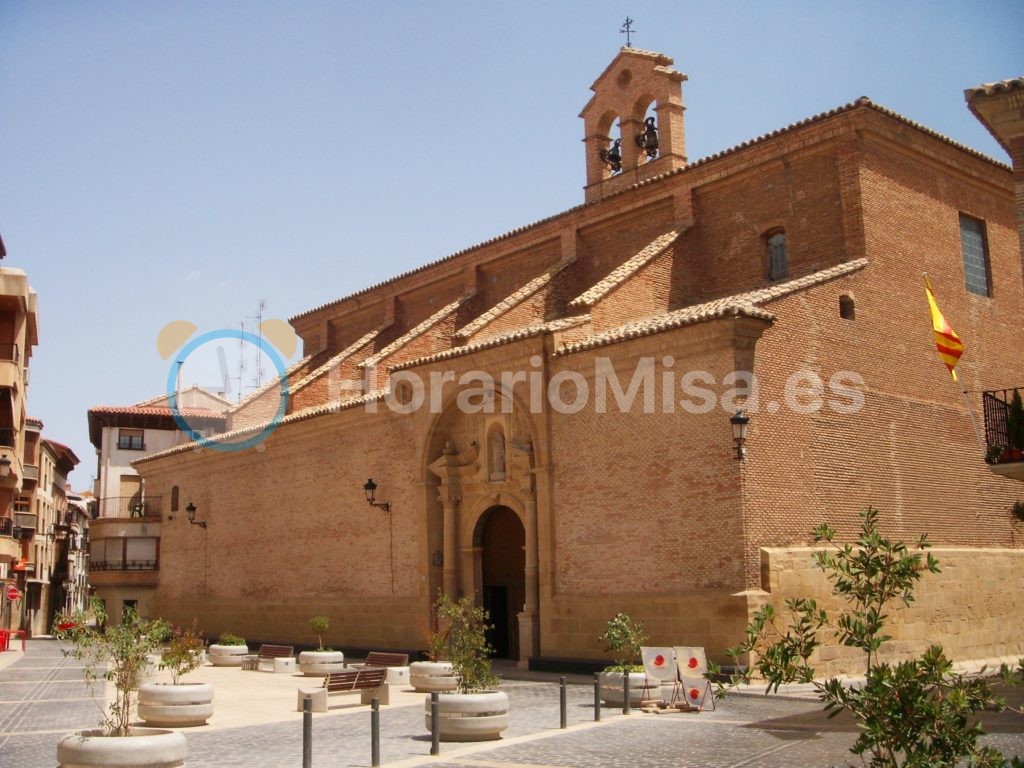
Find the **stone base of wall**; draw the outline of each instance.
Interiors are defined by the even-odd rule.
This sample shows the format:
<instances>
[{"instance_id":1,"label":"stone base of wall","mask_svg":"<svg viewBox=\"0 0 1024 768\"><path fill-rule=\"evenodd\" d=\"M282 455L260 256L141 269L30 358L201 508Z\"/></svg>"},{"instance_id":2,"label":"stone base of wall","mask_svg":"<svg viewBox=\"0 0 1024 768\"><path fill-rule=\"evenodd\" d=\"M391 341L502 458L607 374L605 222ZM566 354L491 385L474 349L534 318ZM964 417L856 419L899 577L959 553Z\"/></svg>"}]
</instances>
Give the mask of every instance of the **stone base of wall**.
<instances>
[{"instance_id":1,"label":"stone base of wall","mask_svg":"<svg viewBox=\"0 0 1024 768\"><path fill-rule=\"evenodd\" d=\"M154 615L188 627L194 618L212 642L224 631L241 636L251 643L272 642L300 645L315 645L318 638L310 632L309 620L316 615L328 616L330 626L323 639L325 645L344 650L351 648L372 649L397 649L426 648L426 643L420 628L426 626L427 607L425 601L414 598L375 598L344 596L310 599L285 596L269 598L161 598L154 603Z\"/></svg>"},{"instance_id":2,"label":"stone base of wall","mask_svg":"<svg viewBox=\"0 0 1024 768\"><path fill-rule=\"evenodd\" d=\"M896 662L918 655L931 644L939 644L960 668L976 670L984 664L1005 660L1012 661L1024 655L1024 550L977 548L933 548L928 551L937 559L941 573L923 575L909 607L894 603L886 612L889 617L885 632L893 638L882 646L880 660ZM812 561L813 548L762 548L762 576L765 589L760 600L751 600L750 615L763 603L771 601L783 622L788 616L784 600L797 597L812 597L833 616L842 603L831 596L830 583ZM819 675L863 674L865 661L861 651L829 644L819 649L813 660Z\"/></svg>"},{"instance_id":3,"label":"stone base of wall","mask_svg":"<svg viewBox=\"0 0 1024 768\"><path fill-rule=\"evenodd\" d=\"M648 595L594 595L558 597L544 604L541 613L541 656L546 658L583 659L610 659L598 638L604 631L608 619L621 612L644 624L645 645L660 646L704 646L709 658L723 664L733 663L723 652L742 638L748 615L748 598L744 593L732 594L724 590L697 590L684 594Z\"/></svg>"}]
</instances>

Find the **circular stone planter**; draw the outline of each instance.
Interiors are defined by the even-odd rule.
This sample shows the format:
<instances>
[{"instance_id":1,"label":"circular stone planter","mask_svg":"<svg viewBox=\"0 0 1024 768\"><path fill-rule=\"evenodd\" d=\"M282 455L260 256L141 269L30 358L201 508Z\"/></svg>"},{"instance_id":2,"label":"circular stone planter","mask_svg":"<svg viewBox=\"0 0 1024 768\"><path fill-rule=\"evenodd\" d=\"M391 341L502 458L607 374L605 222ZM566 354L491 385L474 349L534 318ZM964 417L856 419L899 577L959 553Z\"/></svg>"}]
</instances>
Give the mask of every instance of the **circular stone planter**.
<instances>
[{"instance_id":1,"label":"circular stone planter","mask_svg":"<svg viewBox=\"0 0 1024 768\"><path fill-rule=\"evenodd\" d=\"M70 768L82 768L91 766L113 768L121 766L139 768L176 768L184 765L187 754L186 736L178 732L149 728L133 727L128 737L104 736L102 730L87 730L65 736L57 744L57 758L60 766Z\"/></svg>"},{"instance_id":2,"label":"circular stone planter","mask_svg":"<svg viewBox=\"0 0 1024 768\"><path fill-rule=\"evenodd\" d=\"M247 645L227 645L211 644L208 649L208 657L211 663L215 666L241 666L243 661L243 656L249 653Z\"/></svg>"},{"instance_id":3,"label":"circular stone planter","mask_svg":"<svg viewBox=\"0 0 1024 768\"><path fill-rule=\"evenodd\" d=\"M139 687L138 716L149 725L168 727L183 727L204 725L214 712L213 702L214 690L212 685L201 683L181 683L177 685L162 683L147 683Z\"/></svg>"},{"instance_id":4,"label":"circular stone planter","mask_svg":"<svg viewBox=\"0 0 1024 768\"><path fill-rule=\"evenodd\" d=\"M439 693L439 740L463 742L501 739L501 734L509 726L508 701L507 694L498 690L474 693ZM425 703L425 722L427 729L431 731L431 699L427 697Z\"/></svg>"},{"instance_id":5,"label":"circular stone planter","mask_svg":"<svg viewBox=\"0 0 1024 768\"><path fill-rule=\"evenodd\" d=\"M623 679L624 675L620 672L601 672L600 677L600 695L603 702L610 706L620 706L624 705ZM645 691L646 675L642 672L630 672L630 705L638 707L645 701L650 698L651 688Z\"/></svg>"},{"instance_id":6,"label":"circular stone planter","mask_svg":"<svg viewBox=\"0 0 1024 768\"><path fill-rule=\"evenodd\" d=\"M455 691L459 684L453 673L451 662L443 661L439 662L419 661L411 664L409 668L409 681L416 692L442 692Z\"/></svg>"},{"instance_id":7,"label":"circular stone planter","mask_svg":"<svg viewBox=\"0 0 1024 768\"><path fill-rule=\"evenodd\" d=\"M298 666L304 676L323 676L331 672L341 671L345 668L343 651L304 651L299 653Z\"/></svg>"}]
</instances>

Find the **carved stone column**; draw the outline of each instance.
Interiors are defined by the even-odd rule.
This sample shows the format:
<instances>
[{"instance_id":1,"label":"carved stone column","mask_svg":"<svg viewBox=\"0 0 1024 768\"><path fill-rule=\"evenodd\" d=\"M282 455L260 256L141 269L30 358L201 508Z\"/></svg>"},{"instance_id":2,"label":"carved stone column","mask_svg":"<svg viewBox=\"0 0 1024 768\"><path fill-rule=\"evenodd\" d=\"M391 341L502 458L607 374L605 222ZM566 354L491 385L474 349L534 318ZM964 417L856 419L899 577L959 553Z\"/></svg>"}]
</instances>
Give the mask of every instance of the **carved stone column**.
<instances>
[{"instance_id":1,"label":"carved stone column","mask_svg":"<svg viewBox=\"0 0 1024 768\"><path fill-rule=\"evenodd\" d=\"M539 579L536 502L532 492L526 500L525 551L525 599L523 609L518 615L519 645L519 658L516 666L521 669L528 669L529 657L539 655Z\"/></svg>"},{"instance_id":2,"label":"carved stone column","mask_svg":"<svg viewBox=\"0 0 1024 768\"><path fill-rule=\"evenodd\" d=\"M453 599L458 596L459 579L458 508L459 501L455 499L442 498L443 514L443 559L442 584L444 593Z\"/></svg>"}]
</instances>

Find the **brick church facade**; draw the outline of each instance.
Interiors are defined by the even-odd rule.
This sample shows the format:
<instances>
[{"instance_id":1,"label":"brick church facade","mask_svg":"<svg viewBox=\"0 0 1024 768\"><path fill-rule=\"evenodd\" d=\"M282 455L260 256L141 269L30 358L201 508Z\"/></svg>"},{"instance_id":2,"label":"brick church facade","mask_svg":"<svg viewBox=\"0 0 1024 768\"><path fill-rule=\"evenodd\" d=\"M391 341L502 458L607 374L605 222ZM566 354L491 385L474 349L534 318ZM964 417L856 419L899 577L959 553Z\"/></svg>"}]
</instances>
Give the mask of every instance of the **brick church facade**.
<instances>
[{"instance_id":1,"label":"brick church facade","mask_svg":"<svg viewBox=\"0 0 1024 768\"><path fill-rule=\"evenodd\" d=\"M720 662L758 606L827 587L809 562L809 531L823 520L852 537L864 506L878 507L885 533L908 542L927 532L944 573L926 578L914 606L896 615L890 652L894 657L939 640L956 660L1024 654L1024 548L1010 508L1024 487L989 470L972 421L982 390L1024 384L1024 290L1011 169L864 98L692 163L685 148L682 76L662 54L624 47L595 83L584 112L585 203L292 318L306 356L287 371L287 405L274 383L231 411L227 441L268 434L258 447L235 451L179 446L135 462L149 494L181 500L162 525L158 587L150 613L258 639L310 643L306 620L320 613L332 619L328 643L343 649L418 649L436 591L475 594L492 611L498 655L533 663L605 656L598 640L606 619L620 611L644 622L651 644L703 645ZM946 317L967 345L956 386L935 352L923 286L926 272ZM740 408L750 418L743 452L735 444L730 419ZM841 649L824 648L824 668L841 670L847 661ZM376 482L375 507L363 493L369 476ZM186 501L206 527L188 525ZM963 255L969 236L982 250Z\"/></svg>"}]
</instances>

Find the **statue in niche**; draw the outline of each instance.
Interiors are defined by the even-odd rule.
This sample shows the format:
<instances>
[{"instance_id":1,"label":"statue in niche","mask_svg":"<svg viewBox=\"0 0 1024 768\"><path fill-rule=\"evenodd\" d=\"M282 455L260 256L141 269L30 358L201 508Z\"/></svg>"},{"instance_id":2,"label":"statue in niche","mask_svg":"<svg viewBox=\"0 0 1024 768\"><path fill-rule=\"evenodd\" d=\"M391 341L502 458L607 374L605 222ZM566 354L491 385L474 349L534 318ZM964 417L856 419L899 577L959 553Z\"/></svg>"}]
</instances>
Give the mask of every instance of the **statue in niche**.
<instances>
[{"instance_id":1,"label":"statue in niche","mask_svg":"<svg viewBox=\"0 0 1024 768\"><path fill-rule=\"evenodd\" d=\"M490 451L490 471L489 475L491 480L504 480L506 475L505 441L502 430L497 429L492 432Z\"/></svg>"}]
</instances>

